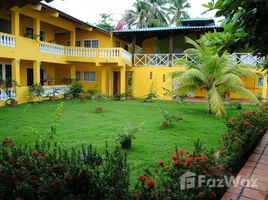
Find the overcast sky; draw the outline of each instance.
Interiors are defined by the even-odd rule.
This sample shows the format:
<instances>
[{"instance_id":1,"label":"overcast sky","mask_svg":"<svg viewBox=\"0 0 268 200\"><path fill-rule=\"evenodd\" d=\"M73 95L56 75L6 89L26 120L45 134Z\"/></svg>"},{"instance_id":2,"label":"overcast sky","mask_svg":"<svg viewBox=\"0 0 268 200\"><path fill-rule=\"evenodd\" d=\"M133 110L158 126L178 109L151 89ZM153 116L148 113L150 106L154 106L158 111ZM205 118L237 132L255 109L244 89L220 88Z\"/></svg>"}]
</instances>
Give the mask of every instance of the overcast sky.
<instances>
[{"instance_id":1,"label":"overcast sky","mask_svg":"<svg viewBox=\"0 0 268 200\"><path fill-rule=\"evenodd\" d=\"M99 22L99 13L112 13L113 20L115 25L121 19L123 14L126 9L131 9L133 4L134 0L55 0L48 4L52 6L73 16L77 18L86 22L95 23ZM205 11L205 8L201 6L210 0L187 0L191 5L191 9L188 10L189 15L193 18L200 17L202 18L207 17L214 18L214 13L207 13L203 15L200 14Z\"/></svg>"}]
</instances>

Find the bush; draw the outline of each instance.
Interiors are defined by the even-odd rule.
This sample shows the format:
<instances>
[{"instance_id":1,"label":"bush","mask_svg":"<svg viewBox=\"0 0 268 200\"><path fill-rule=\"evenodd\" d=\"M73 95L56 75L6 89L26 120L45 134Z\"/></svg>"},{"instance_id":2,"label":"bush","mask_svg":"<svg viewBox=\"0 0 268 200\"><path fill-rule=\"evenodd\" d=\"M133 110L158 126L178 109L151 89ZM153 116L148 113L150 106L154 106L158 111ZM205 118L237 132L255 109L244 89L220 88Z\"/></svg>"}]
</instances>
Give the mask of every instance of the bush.
<instances>
[{"instance_id":1,"label":"bush","mask_svg":"<svg viewBox=\"0 0 268 200\"><path fill-rule=\"evenodd\" d=\"M114 100L116 101L120 101L125 100L125 95L126 97L125 93L116 93L113 97Z\"/></svg>"},{"instance_id":2,"label":"bush","mask_svg":"<svg viewBox=\"0 0 268 200\"><path fill-rule=\"evenodd\" d=\"M182 150L178 150L177 147L175 153L171 157L172 163L169 162L166 164L161 160L158 161L158 166L153 172L153 173L147 170L144 175L138 176L138 182L136 186L136 192L135 196L142 200L167 199L177 200L182 199L209 199L212 197L216 197L222 195L222 188L213 188L208 186L204 183L201 187L197 187L192 189L183 189L181 183L181 177L187 173L193 173L196 175L205 175L205 181L212 178L215 179L223 178L225 171L223 166L218 164L214 156L212 151L210 152L202 148L200 142L196 142L195 147L192 153L188 153ZM197 186L197 177L194 182Z\"/></svg>"},{"instance_id":3,"label":"bush","mask_svg":"<svg viewBox=\"0 0 268 200\"><path fill-rule=\"evenodd\" d=\"M248 157L253 151L265 132L267 131L268 125L268 112L267 105L262 105L257 111L253 111L240 113L238 118L232 117L225 121L228 129L227 132L222 135L221 146L220 151L222 158L225 162L225 164L233 173L240 169Z\"/></svg>"},{"instance_id":4,"label":"bush","mask_svg":"<svg viewBox=\"0 0 268 200\"><path fill-rule=\"evenodd\" d=\"M75 83L72 83L71 87L70 85L69 94L70 94L74 97L76 98L79 97L83 90L81 89L83 88L82 84L78 82L73 82Z\"/></svg>"},{"instance_id":5,"label":"bush","mask_svg":"<svg viewBox=\"0 0 268 200\"><path fill-rule=\"evenodd\" d=\"M110 152L107 149L104 157L101 157L91 146L83 147L79 150L74 150L69 151L61 149L56 145L50 145L50 143L36 143L35 147L14 145L10 139L6 139L0 147L0 199L25 199L29 200L34 199L97 199L128 199L129 173L128 167L126 163L126 156L119 147Z\"/></svg>"}]
</instances>

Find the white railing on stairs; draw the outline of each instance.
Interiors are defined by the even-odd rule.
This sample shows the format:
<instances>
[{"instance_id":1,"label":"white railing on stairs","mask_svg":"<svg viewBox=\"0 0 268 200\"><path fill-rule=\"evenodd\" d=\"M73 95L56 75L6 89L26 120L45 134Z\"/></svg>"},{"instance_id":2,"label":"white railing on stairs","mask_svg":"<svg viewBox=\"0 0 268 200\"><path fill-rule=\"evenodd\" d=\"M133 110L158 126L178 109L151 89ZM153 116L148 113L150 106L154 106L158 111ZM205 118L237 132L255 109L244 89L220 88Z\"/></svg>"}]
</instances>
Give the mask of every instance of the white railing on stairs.
<instances>
[{"instance_id":1,"label":"white railing on stairs","mask_svg":"<svg viewBox=\"0 0 268 200\"><path fill-rule=\"evenodd\" d=\"M5 101L9 99L9 98L16 99L16 94L15 90L11 89L6 90L8 91L2 90L0 88L0 101Z\"/></svg>"},{"instance_id":2,"label":"white railing on stairs","mask_svg":"<svg viewBox=\"0 0 268 200\"><path fill-rule=\"evenodd\" d=\"M131 62L132 60L132 54L127 51L124 49L122 49L122 58L127 61Z\"/></svg>"},{"instance_id":3,"label":"white railing on stairs","mask_svg":"<svg viewBox=\"0 0 268 200\"><path fill-rule=\"evenodd\" d=\"M0 46L15 47L15 37L13 35L2 33L0 33Z\"/></svg>"}]
</instances>

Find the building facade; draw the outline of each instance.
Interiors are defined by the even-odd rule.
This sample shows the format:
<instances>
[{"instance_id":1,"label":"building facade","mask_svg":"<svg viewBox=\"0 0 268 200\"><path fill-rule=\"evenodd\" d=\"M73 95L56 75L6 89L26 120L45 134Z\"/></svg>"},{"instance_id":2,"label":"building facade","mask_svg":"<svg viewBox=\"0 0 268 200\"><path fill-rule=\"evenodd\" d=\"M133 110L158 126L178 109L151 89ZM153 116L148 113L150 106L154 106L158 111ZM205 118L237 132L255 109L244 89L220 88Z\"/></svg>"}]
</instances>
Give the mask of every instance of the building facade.
<instances>
[{"instance_id":1,"label":"building facade","mask_svg":"<svg viewBox=\"0 0 268 200\"><path fill-rule=\"evenodd\" d=\"M189 47L184 42L185 35L197 40L205 32L217 30L221 31L220 27L215 26L213 20L185 20L183 26L174 28L156 28L115 31L111 33L94 25L83 22L46 4L39 3L34 5L30 4L20 7L15 6L9 9L0 8L0 80L10 81L16 81L18 87L10 89L8 95L6 90L0 89L0 106L4 106L6 101L12 94L20 104L29 102L28 87L34 84L41 84L45 90L45 95L49 94L54 88L62 95L68 89L67 80L72 79L82 83L84 90L96 88L107 96L112 96L117 93L126 93L138 98L143 98L149 91L152 86L161 99L172 99L166 95L163 88L172 89L172 72L185 70L185 66L181 66L176 63L176 59L187 56L182 51ZM253 67L263 59L247 53L233 55L237 62L253 65L252 70L257 74L256 78L245 78L246 87L253 91L256 95L267 96L267 76ZM204 91L194 91L190 96L204 96ZM235 94L230 94L230 98L241 98ZM131 43L133 48L128 51Z\"/></svg>"}]
</instances>

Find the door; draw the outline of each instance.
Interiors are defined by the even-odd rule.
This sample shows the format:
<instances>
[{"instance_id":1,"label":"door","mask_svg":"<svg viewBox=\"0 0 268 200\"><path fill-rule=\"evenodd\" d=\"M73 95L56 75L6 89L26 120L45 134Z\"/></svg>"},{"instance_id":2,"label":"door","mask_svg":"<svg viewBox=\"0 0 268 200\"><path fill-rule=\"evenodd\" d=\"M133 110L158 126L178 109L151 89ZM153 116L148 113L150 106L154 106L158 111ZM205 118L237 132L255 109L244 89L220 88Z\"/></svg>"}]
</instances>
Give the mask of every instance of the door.
<instances>
[{"instance_id":1,"label":"door","mask_svg":"<svg viewBox=\"0 0 268 200\"><path fill-rule=\"evenodd\" d=\"M27 86L29 86L33 85L33 69L31 68L27 68Z\"/></svg>"},{"instance_id":2,"label":"door","mask_svg":"<svg viewBox=\"0 0 268 200\"><path fill-rule=\"evenodd\" d=\"M5 76L6 82L8 87L11 87L12 85L12 69L11 65L7 64L5 66L5 71L6 75L5 73L6 78Z\"/></svg>"},{"instance_id":3,"label":"door","mask_svg":"<svg viewBox=\"0 0 268 200\"><path fill-rule=\"evenodd\" d=\"M120 77L120 73L115 71L114 73L113 71L113 95L114 95L118 93L119 93L119 87L120 83L119 85Z\"/></svg>"}]
</instances>

